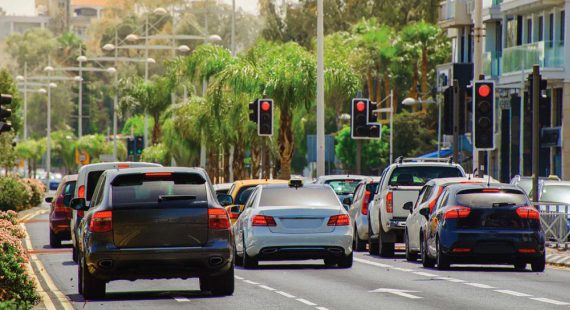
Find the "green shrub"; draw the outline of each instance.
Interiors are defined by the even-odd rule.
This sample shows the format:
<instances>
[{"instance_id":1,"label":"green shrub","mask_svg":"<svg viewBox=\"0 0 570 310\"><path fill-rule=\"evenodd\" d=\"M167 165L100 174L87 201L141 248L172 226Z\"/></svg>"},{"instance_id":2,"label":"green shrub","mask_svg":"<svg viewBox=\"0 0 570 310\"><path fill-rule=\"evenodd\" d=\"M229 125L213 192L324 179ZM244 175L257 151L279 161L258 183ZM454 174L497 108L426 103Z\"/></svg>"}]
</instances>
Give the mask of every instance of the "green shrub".
<instances>
[{"instance_id":1,"label":"green shrub","mask_svg":"<svg viewBox=\"0 0 570 310\"><path fill-rule=\"evenodd\" d=\"M29 186L21 182L17 179L12 177L4 177L0 179L0 211L12 210L16 211L20 211L28 207L32 196L31 189Z\"/></svg>"},{"instance_id":2,"label":"green shrub","mask_svg":"<svg viewBox=\"0 0 570 310\"><path fill-rule=\"evenodd\" d=\"M12 302L8 306L16 305L16 309L30 309L40 301L34 284L24 267L25 260L16 248L4 242L1 247L0 256L0 300Z\"/></svg>"},{"instance_id":3,"label":"green shrub","mask_svg":"<svg viewBox=\"0 0 570 310\"><path fill-rule=\"evenodd\" d=\"M41 181L33 179L23 179L20 181L28 185L30 189L31 190L30 195L29 207L35 207L41 204L45 194L45 187Z\"/></svg>"}]
</instances>

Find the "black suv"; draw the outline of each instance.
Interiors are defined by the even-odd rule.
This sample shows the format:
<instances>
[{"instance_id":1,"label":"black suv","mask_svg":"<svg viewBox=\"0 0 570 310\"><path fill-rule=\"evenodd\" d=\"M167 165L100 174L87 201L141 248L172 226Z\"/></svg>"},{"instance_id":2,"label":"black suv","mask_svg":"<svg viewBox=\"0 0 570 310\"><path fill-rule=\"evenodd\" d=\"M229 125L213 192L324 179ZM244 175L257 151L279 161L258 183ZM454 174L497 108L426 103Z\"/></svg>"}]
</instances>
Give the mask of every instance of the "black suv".
<instances>
[{"instance_id":1,"label":"black suv","mask_svg":"<svg viewBox=\"0 0 570 310\"><path fill-rule=\"evenodd\" d=\"M234 251L228 214L219 203L206 172L198 168L137 168L105 171L99 180L90 205L78 228L79 264L79 292L87 299L104 297L106 283L115 280L124 280L199 277L201 291L209 291L215 296L232 295L234 290ZM73 199L71 204L74 209L85 210L83 198Z\"/></svg>"}]
</instances>

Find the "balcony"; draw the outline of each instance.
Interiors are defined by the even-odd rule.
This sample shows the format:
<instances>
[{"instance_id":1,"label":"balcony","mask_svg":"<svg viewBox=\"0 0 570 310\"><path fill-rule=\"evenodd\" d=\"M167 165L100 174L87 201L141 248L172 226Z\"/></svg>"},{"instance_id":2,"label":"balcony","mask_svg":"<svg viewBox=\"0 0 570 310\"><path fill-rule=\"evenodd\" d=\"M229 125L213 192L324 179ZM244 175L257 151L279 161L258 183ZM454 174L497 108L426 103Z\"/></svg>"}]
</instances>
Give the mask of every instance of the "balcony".
<instances>
[{"instance_id":1,"label":"balcony","mask_svg":"<svg viewBox=\"0 0 570 310\"><path fill-rule=\"evenodd\" d=\"M545 42L543 41L503 49L502 66L503 73L508 73L532 69L533 64L537 64L544 68L564 68L564 62L563 58L564 52L564 45L560 42Z\"/></svg>"},{"instance_id":2,"label":"balcony","mask_svg":"<svg viewBox=\"0 0 570 310\"><path fill-rule=\"evenodd\" d=\"M497 77L501 75L501 64L502 66L501 59L501 52L485 52L487 53L483 53L482 62L483 70L483 74L484 74L488 77L493 77L491 78Z\"/></svg>"},{"instance_id":3,"label":"balcony","mask_svg":"<svg viewBox=\"0 0 570 310\"><path fill-rule=\"evenodd\" d=\"M470 12L468 9L467 0L449 0L440 2L439 26L443 28L449 28L460 27L472 24L470 16Z\"/></svg>"}]
</instances>

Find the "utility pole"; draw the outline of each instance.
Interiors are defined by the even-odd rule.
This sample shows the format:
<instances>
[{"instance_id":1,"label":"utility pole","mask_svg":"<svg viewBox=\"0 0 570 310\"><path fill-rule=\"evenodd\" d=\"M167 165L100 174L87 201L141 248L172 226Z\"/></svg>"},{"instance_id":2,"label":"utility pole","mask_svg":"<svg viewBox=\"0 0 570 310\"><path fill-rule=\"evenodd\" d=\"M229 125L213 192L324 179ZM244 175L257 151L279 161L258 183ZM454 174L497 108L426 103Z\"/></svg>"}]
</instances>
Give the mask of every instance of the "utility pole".
<instances>
[{"instance_id":1,"label":"utility pole","mask_svg":"<svg viewBox=\"0 0 570 310\"><path fill-rule=\"evenodd\" d=\"M482 58L482 39L483 35L482 32L483 28L482 17L482 0L474 0L474 56L473 60L474 68L473 77L474 75L474 80L478 80L482 72L481 70ZM479 163L480 159L479 156L480 154L474 147L473 152L473 168L481 168Z\"/></svg>"},{"instance_id":2,"label":"utility pole","mask_svg":"<svg viewBox=\"0 0 570 310\"><path fill-rule=\"evenodd\" d=\"M459 87L458 80L454 79L452 84L453 90L453 160L455 163L459 163L459 96L459 92L460 88Z\"/></svg>"},{"instance_id":3,"label":"utility pole","mask_svg":"<svg viewBox=\"0 0 570 310\"><path fill-rule=\"evenodd\" d=\"M324 90L324 19L323 0L317 0L317 131L317 177L323 176L325 173L325 115Z\"/></svg>"},{"instance_id":4,"label":"utility pole","mask_svg":"<svg viewBox=\"0 0 570 310\"><path fill-rule=\"evenodd\" d=\"M117 145L117 133L118 121L117 117L118 101L118 72L115 72L114 77L114 83L115 89L114 93L113 112L113 159L118 162ZM115 55L114 53L115 58L114 67L117 68L118 49L119 48L115 48ZM117 29L115 26L115 43L114 41L116 47L118 46L118 36ZM146 64L149 61L145 61Z\"/></svg>"},{"instance_id":5,"label":"utility pole","mask_svg":"<svg viewBox=\"0 0 570 310\"><path fill-rule=\"evenodd\" d=\"M533 69L532 76L533 78L531 88L532 86L532 156L532 170L533 198L533 202L538 202L538 185L539 163L539 117L539 101L541 96L540 89L540 76L539 65L533 65Z\"/></svg>"}]
</instances>

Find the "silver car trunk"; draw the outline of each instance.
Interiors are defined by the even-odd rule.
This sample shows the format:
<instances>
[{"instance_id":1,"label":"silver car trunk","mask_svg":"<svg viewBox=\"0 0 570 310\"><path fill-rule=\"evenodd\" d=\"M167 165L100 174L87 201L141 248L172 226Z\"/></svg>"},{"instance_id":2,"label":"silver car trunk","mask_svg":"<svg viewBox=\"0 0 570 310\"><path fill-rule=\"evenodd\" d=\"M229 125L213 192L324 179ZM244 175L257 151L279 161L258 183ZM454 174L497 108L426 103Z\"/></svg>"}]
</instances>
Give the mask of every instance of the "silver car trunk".
<instances>
[{"instance_id":1,"label":"silver car trunk","mask_svg":"<svg viewBox=\"0 0 570 310\"><path fill-rule=\"evenodd\" d=\"M277 226L269 226L270 231L275 233L294 234L321 233L329 233L334 231L335 226L329 226L328 222L331 216L341 214L341 208L337 206L332 207L320 207L316 208L300 207L264 207L260 208L260 215L270 216L274 218Z\"/></svg>"}]
</instances>

